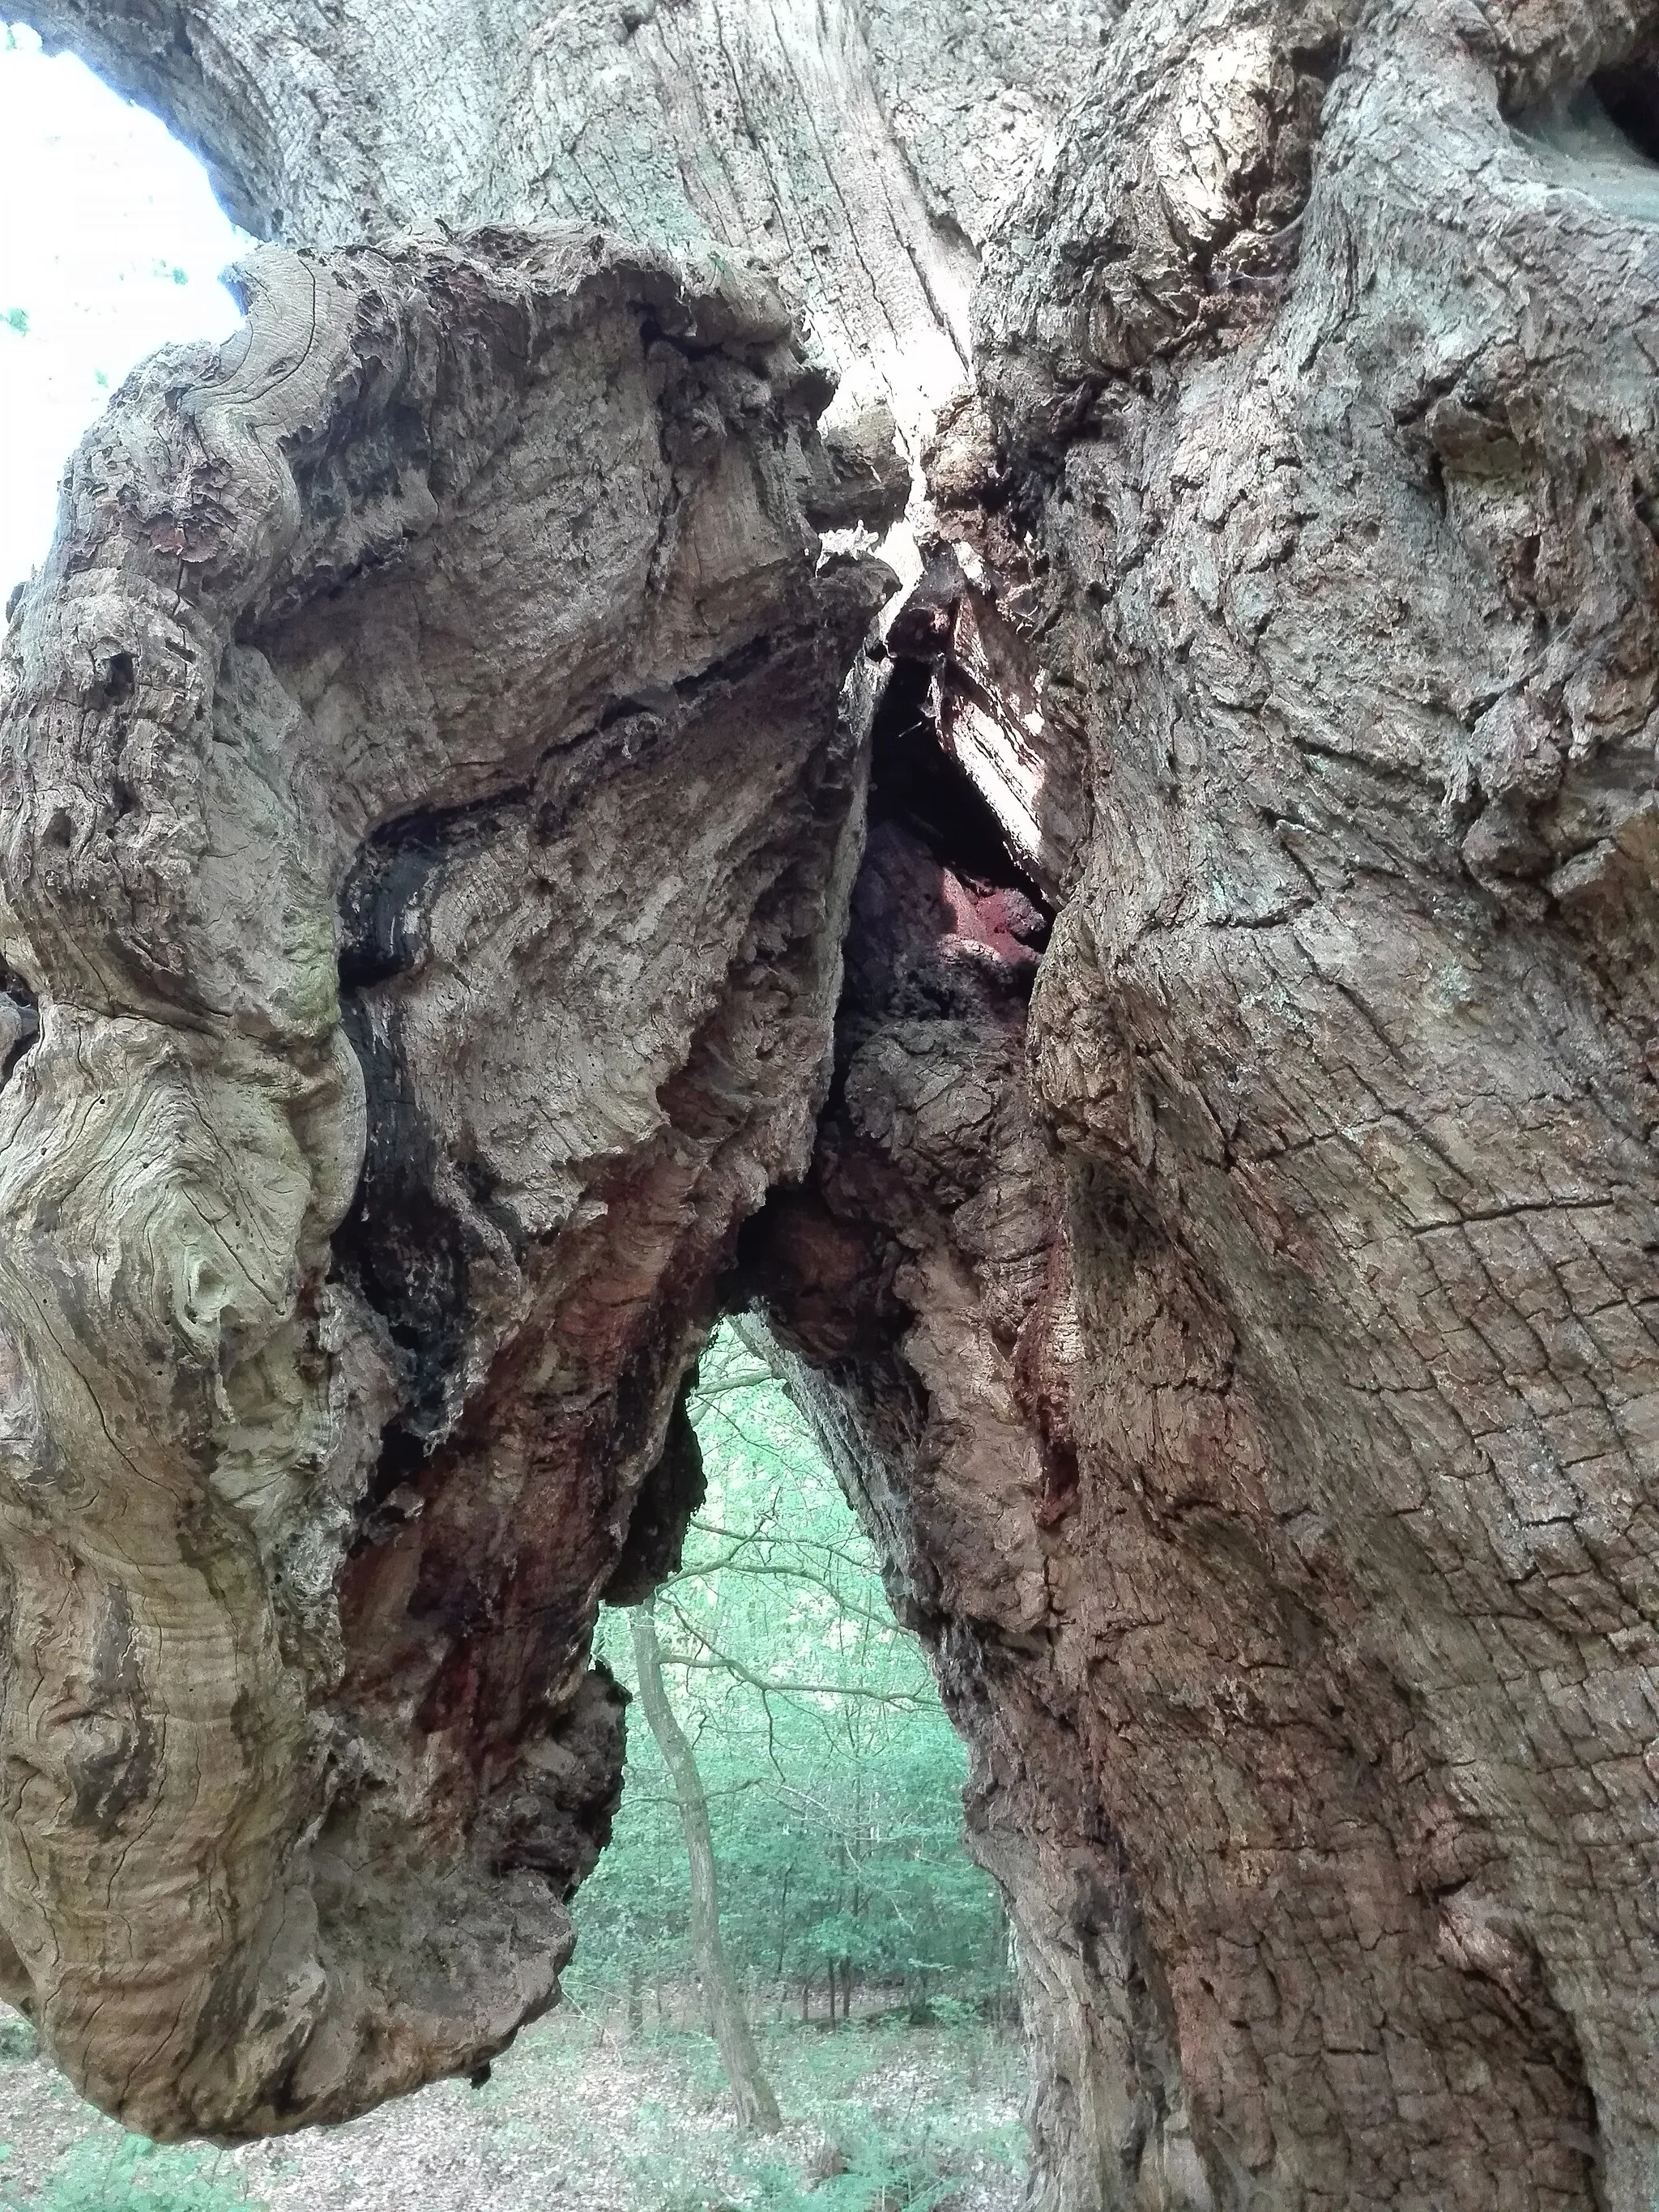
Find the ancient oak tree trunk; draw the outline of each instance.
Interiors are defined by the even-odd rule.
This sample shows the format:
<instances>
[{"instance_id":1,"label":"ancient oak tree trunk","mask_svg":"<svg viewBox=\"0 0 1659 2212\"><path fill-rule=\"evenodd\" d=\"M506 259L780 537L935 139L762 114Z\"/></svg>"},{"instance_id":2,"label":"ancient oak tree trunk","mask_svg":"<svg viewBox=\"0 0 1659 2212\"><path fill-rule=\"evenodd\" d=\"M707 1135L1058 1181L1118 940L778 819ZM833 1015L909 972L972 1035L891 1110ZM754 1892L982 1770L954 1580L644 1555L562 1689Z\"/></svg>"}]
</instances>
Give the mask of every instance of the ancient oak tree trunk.
<instances>
[{"instance_id":1,"label":"ancient oak tree trunk","mask_svg":"<svg viewBox=\"0 0 1659 2212\"><path fill-rule=\"evenodd\" d=\"M649 1603L630 1609L629 1623L641 1708L670 1774L684 1837L690 1879L691 1945L704 2002L734 2100L740 2127L746 2132L775 2133L782 2124L776 2099L763 2069L743 2000L725 1956L720 1927L717 1869L708 1804L693 1747L672 1706L664 1680L660 1649Z\"/></svg>"},{"instance_id":2,"label":"ancient oak tree trunk","mask_svg":"<svg viewBox=\"0 0 1659 2212\"><path fill-rule=\"evenodd\" d=\"M3 1977L79 2082L151 2128L258 2129L344 2110L487 2053L553 1991L569 1887L601 1839L617 1770L613 1694L584 1664L600 1591L637 1599L666 1568L686 1502L675 1394L718 1308L764 1311L976 1753L970 1824L1015 1922L1037 2070L1032 2205L1044 2212L1649 2212L1659 2186L1659 1613L1655 738L1659 730L1659 0L411 0L392 18L310 0L33 0L33 19L174 120L245 222L296 250L255 261L249 329L221 356L165 357L129 385L73 468L53 561L24 592L6 644L0 1299L5 1326ZM884 580L808 527L890 516L913 468L908 597L860 650Z\"/></svg>"},{"instance_id":3,"label":"ancient oak tree trunk","mask_svg":"<svg viewBox=\"0 0 1659 2212\"><path fill-rule=\"evenodd\" d=\"M221 354L163 356L129 384L71 470L58 549L10 631L4 777L5 958L40 1024L0 1095L0 1296L8 1389L1 1511L10 1640L0 1856L7 1984L87 2091L150 2129L234 2132L340 2113L485 2054L550 1997L570 1938L562 1902L605 1838L618 1779L621 1698L586 1659L599 1590L647 1550L671 1409L713 1312L712 1277L738 1221L807 1158L856 843L860 747L836 698L886 572L817 554L799 500L834 483L812 427L825 380L803 366L775 303L584 234L494 234L469 250L413 245L313 260L272 249L252 265L247 329Z\"/></svg>"}]
</instances>

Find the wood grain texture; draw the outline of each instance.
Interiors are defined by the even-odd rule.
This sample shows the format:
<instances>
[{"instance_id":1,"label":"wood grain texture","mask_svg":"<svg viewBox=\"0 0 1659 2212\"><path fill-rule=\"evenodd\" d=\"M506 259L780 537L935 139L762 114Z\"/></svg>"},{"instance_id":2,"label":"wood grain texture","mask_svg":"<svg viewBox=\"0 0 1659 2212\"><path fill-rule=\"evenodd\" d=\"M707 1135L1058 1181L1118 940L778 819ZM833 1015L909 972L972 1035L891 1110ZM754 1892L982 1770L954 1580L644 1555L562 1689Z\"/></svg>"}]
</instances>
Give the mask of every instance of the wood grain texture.
<instances>
[{"instance_id":1,"label":"wood grain texture","mask_svg":"<svg viewBox=\"0 0 1659 2212\"><path fill-rule=\"evenodd\" d=\"M877 833L854 907L839 1074L808 1190L758 1277L780 1332L820 1374L813 1395L981 1758L975 1820L1014 1902L1039 2051L1037 2203L1051 2206L1647 2206L1659 2172L1659 1948L1656 1948L1654 915L1655 262L1652 9L1131 7L1060 143L993 240L977 296L981 392L930 458L939 526L965 582L929 623L949 694L975 597L1014 610L1042 674L1062 824L1076 821L1073 732L1086 757L1087 832L1040 866L1047 806L982 779L1018 854L1064 891L1016 1055L1003 1044L1022 965L983 915L994 890L933 838L893 892ZM842 1312L808 1294L826 1249L842 1254ZM1043 1174L1024 1165L1026 1116L1053 1147Z\"/></svg>"},{"instance_id":2,"label":"wood grain texture","mask_svg":"<svg viewBox=\"0 0 1659 2212\"><path fill-rule=\"evenodd\" d=\"M1032 160L1048 149L1080 61L1097 52L1108 8L1089 0L425 0L391 18L375 8L281 0L37 0L29 17L50 40L70 43L123 89L161 108L205 158L227 208L255 234L310 245L346 245L441 221L453 227L593 221L672 251L736 252L775 283L820 355L840 370L849 415L881 395L915 441L941 400L968 383L968 308L976 247Z\"/></svg>"},{"instance_id":3,"label":"wood grain texture","mask_svg":"<svg viewBox=\"0 0 1659 2212\"><path fill-rule=\"evenodd\" d=\"M603 1843L619 1780L621 1697L586 1661L593 1615L711 1310L710 1277L738 1220L807 1156L860 823L860 736L836 697L885 572L818 554L800 499L834 483L812 425L825 393L764 292L706 283L587 232L252 262L247 327L222 351L161 356L130 382L73 464L57 550L8 636L3 760L4 959L40 1024L0 1094L0 1286L9 1389L3 1516L9 1642L0 1903L21 1994L77 2084L152 2133L248 2131L343 2114L435 2074L475 2065L550 1997L570 1940L562 1900Z\"/></svg>"}]
</instances>

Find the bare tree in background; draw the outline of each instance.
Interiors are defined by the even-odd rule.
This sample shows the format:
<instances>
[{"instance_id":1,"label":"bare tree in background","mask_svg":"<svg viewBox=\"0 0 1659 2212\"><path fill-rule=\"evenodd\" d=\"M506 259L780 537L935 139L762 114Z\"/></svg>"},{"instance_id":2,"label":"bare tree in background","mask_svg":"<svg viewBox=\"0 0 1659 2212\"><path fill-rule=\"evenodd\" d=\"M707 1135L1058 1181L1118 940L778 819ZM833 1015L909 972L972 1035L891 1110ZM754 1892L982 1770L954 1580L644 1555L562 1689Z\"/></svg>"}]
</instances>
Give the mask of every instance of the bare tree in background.
<instances>
[{"instance_id":1,"label":"bare tree in background","mask_svg":"<svg viewBox=\"0 0 1659 2212\"><path fill-rule=\"evenodd\" d=\"M691 1949L710 2022L737 2109L739 2127L746 2132L775 2133L781 2124L777 2101L763 2066L739 1989L725 1957L720 1937L717 1869L708 1805L692 1746L673 1710L665 1683L661 1652L649 1602L629 1610L629 1626L642 1711L668 1770L684 1832L690 1879Z\"/></svg>"}]
</instances>

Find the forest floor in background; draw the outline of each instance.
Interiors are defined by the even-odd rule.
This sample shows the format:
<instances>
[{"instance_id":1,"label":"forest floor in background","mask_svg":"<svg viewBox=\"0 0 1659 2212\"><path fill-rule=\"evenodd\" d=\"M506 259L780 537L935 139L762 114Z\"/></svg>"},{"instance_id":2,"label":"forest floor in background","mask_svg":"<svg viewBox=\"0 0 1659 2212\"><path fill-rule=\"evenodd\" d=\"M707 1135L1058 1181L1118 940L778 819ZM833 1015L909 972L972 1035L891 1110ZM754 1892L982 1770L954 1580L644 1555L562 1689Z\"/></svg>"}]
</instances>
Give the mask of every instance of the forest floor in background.
<instances>
[{"instance_id":1,"label":"forest floor in background","mask_svg":"<svg viewBox=\"0 0 1659 2212\"><path fill-rule=\"evenodd\" d=\"M908 2027L901 2016L830 2031L786 2021L760 2027L763 2057L787 2118L784 2134L765 2143L738 2142L713 2040L688 2030L648 2029L635 2036L567 2006L526 2031L479 2088L444 2081L350 2124L226 2151L143 2149L78 2100L49 2065L22 2055L33 2040L21 2021L0 2014L0 2212L1014 2212L1024 2166L1024 2055L1018 2036L976 2023Z\"/></svg>"}]
</instances>

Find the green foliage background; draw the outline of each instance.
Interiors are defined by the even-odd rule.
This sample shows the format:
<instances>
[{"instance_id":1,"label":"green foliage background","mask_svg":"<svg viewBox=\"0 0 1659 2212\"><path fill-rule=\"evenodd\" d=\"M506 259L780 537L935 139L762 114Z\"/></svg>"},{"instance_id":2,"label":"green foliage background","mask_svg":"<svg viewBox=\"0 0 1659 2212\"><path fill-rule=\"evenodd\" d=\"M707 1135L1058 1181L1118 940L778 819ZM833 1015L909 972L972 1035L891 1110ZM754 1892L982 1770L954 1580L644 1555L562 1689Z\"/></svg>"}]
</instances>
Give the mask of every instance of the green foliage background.
<instances>
[{"instance_id":1,"label":"green foliage background","mask_svg":"<svg viewBox=\"0 0 1659 2212\"><path fill-rule=\"evenodd\" d=\"M127 2135L113 2143L100 2134L76 2143L40 2192L19 2207L9 2197L0 2199L0 2212L240 2212L249 2203L234 2172L224 2173L222 2156L210 2151L159 2147L141 2136Z\"/></svg>"},{"instance_id":2,"label":"green foliage background","mask_svg":"<svg viewBox=\"0 0 1659 2212\"><path fill-rule=\"evenodd\" d=\"M880 1984L916 2007L977 2007L1000 1996L1006 1980L1003 1917L994 1886L968 1858L960 1839L966 1753L945 1717L918 1644L893 1622L874 1556L800 1416L757 1358L727 1328L706 1354L691 1411L704 1455L708 1495L689 1534L682 1572L654 1601L670 1695L695 1747L708 1800L720 1875L722 1930L730 1962L753 1986L823 1981L831 1960L864 1985ZM579 2001L601 1999L629 1982L679 1983L690 1977L685 1852L669 1779L637 1707L629 1715L628 1780L613 1842L574 1903L580 1938L565 1985ZM632 1686L626 1622L612 1613L602 1624L599 1654Z\"/></svg>"}]
</instances>

